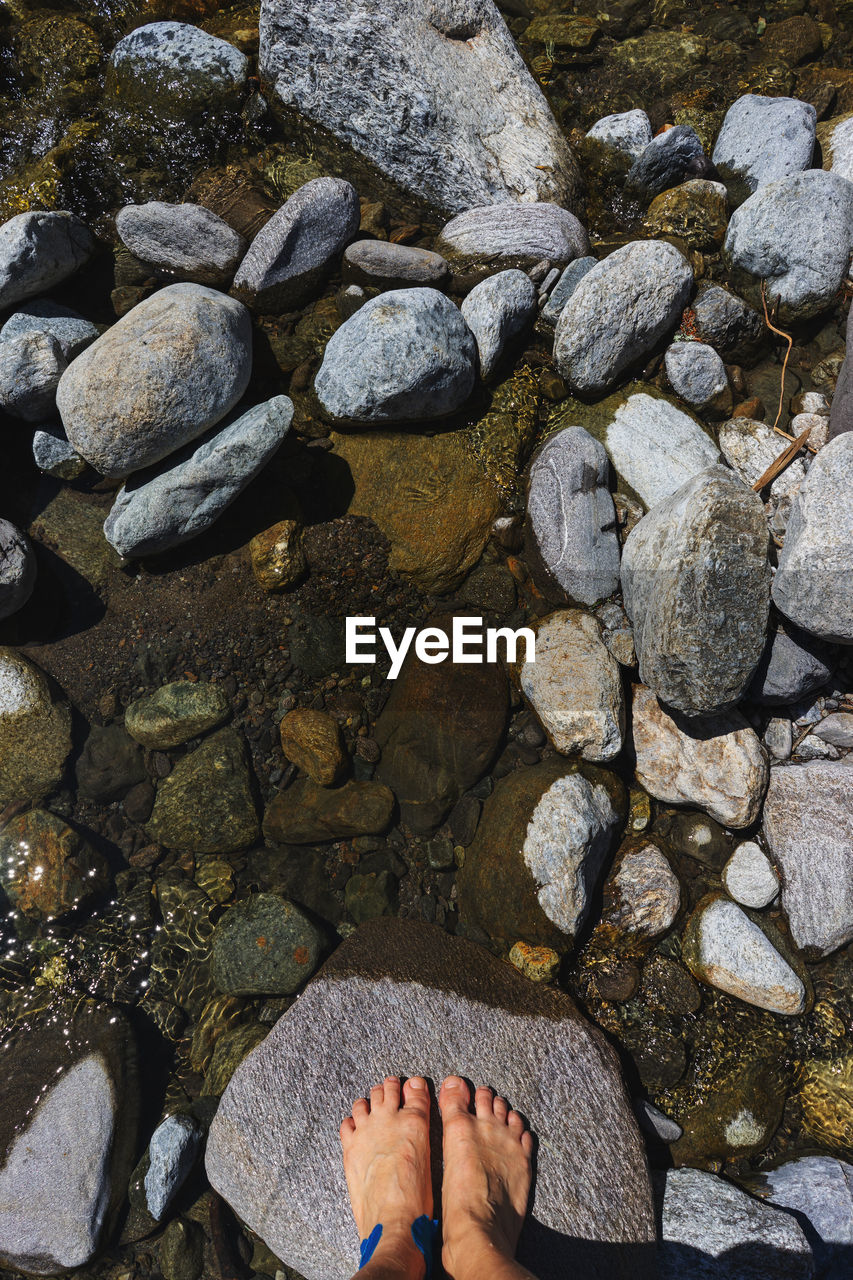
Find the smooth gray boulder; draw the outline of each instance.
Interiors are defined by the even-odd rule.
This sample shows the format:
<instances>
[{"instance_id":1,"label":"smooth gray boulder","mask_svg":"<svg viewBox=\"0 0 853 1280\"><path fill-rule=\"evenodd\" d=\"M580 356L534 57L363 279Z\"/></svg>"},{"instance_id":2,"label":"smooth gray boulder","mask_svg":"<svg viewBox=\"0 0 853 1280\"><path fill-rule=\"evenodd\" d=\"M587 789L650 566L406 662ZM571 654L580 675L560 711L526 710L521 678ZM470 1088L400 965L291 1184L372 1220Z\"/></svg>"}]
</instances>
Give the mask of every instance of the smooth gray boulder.
<instances>
[{"instance_id":1,"label":"smooth gray boulder","mask_svg":"<svg viewBox=\"0 0 853 1280\"><path fill-rule=\"evenodd\" d=\"M748 691L748 697L762 705L775 706L795 703L826 685L837 665L837 650L789 623L772 631Z\"/></svg>"},{"instance_id":2,"label":"smooth gray boulder","mask_svg":"<svg viewBox=\"0 0 853 1280\"><path fill-rule=\"evenodd\" d=\"M850 498L853 481L853 433L844 433L830 441L815 455L805 480L794 500L773 584L773 601L784 615L810 634L822 639L853 645L853 504Z\"/></svg>"},{"instance_id":3,"label":"smooth gray boulder","mask_svg":"<svg viewBox=\"0 0 853 1280\"><path fill-rule=\"evenodd\" d=\"M447 415L462 405L473 389L476 379L477 345L458 308L443 294L429 287L390 291L368 301L334 333L327 344L321 366L315 378L315 391L323 409L334 419L373 423L427 419Z\"/></svg>"},{"instance_id":4,"label":"smooth gray boulder","mask_svg":"<svg viewBox=\"0 0 853 1280\"><path fill-rule=\"evenodd\" d=\"M713 162L726 185L733 203L739 204L761 187L796 174L810 167L815 144L816 110L810 103L787 97L770 97L748 94L737 99L728 110L716 140L712 155Z\"/></svg>"},{"instance_id":5,"label":"smooth gray boulder","mask_svg":"<svg viewBox=\"0 0 853 1280\"><path fill-rule=\"evenodd\" d=\"M692 305L694 330L699 340L712 346L727 360L736 362L753 354L766 331L762 316L739 296L719 285L708 281L700 281Z\"/></svg>"},{"instance_id":6,"label":"smooth gray boulder","mask_svg":"<svg viewBox=\"0 0 853 1280\"><path fill-rule=\"evenodd\" d=\"M303 303L319 285L357 231L361 217L357 193L350 183L339 178L321 177L308 181L290 197L255 236L234 278L232 293L256 310L262 312L281 311Z\"/></svg>"},{"instance_id":7,"label":"smooth gray boulder","mask_svg":"<svg viewBox=\"0 0 853 1280\"><path fill-rule=\"evenodd\" d=\"M579 283L561 312L555 331L554 358L557 370L576 391L598 394L606 389L632 364L650 351L664 335L674 328L689 299L694 275L684 256L670 244L656 241L637 241L621 247L591 269Z\"/></svg>"},{"instance_id":8,"label":"smooth gray boulder","mask_svg":"<svg viewBox=\"0 0 853 1280\"><path fill-rule=\"evenodd\" d=\"M11 522L0 518L0 620L10 616L27 604L34 588L37 569L34 551L26 535Z\"/></svg>"},{"instance_id":9,"label":"smooth gray boulder","mask_svg":"<svg viewBox=\"0 0 853 1280\"><path fill-rule=\"evenodd\" d=\"M65 280L89 260L95 249L94 237L82 221L74 214L67 212L29 212L14 216L0 226L0 309L5 309L47 290Z\"/></svg>"},{"instance_id":10,"label":"smooth gray boulder","mask_svg":"<svg viewBox=\"0 0 853 1280\"><path fill-rule=\"evenodd\" d=\"M613 594L618 587L620 552L613 500L608 488L608 461L604 448L581 427L569 427L552 435L535 454L529 469L527 504L528 541L535 560L534 576L540 579L541 587L550 594L556 591L581 604L590 605Z\"/></svg>"},{"instance_id":11,"label":"smooth gray boulder","mask_svg":"<svg viewBox=\"0 0 853 1280\"><path fill-rule=\"evenodd\" d=\"M56 413L56 389L67 364L59 342L48 333L33 330L19 336L0 341L0 407L7 413L28 422L37 422Z\"/></svg>"},{"instance_id":12,"label":"smooth gray boulder","mask_svg":"<svg viewBox=\"0 0 853 1280\"><path fill-rule=\"evenodd\" d=\"M531 267L546 259L554 265L561 266L590 252L586 230L574 214L556 204L546 203L502 203L471 208L453 218L444 226L435 243L435 249L454 265L486 264L501 267Z\"/></svg>"},{"instance_id":13,"label":"smooth gray boulder","mask_svg":"<svg viewBox=\"0 0 853 1280\"><path fill-rule=\"evenodd\" d=\"M161 465L153 476L146 471L128 480L119 492L103 528L108 542L121 556L136 557L160 552L198 536L210 527L268 461L285 437L293 416L293 405L287 396L279 396L235 416L198 445Z\"/></svg>"},{"instance_id":14,"label":"smooth gray boulder","mask_svg":"<svg viewBox=\"0 0 853 1280\"><path fill-rule=\"evenodd\" d=\"M77 453L69 443L61 426L45 425L35 431L33 435L33 458L36 465L40 470L58 479L72 480L80 477L86 469L87 464Z\"/></svg>"},{"instance_id":15,"label":"smooth gray boulder","mask_svg":"<svg viewBox=\"0 0 853 1280\"><path fill-rule=\"evenodd\" d=\"M804 984L763 931L734 901L720 896L713 896L701 902L689 919L682 939L682 959L696 978L756 1007L784 1016L795 1016L803 1012L806 1000Z\"/></svg>"},{"instance_id":16,"label":"smooth gray boulder","mask_svg":"<svg viewBox=\"0 0 853 1280\"><path fill-rule=\"evenodd\" d=\"M652 508L667 498L693 477L719 461L719 453L711 437L699 421L662 396L652 396L643 390L630 395L616 406L609 420L600 429L600 438L621 484L633 490L645 507Z\"/></svg>"},{"instance_id":17,"label":"smooth gray boulder","mask_svg":"<svg viewBox=\"0 0 853 1280\"><path fill-rule=\"evenodd\" d=\"M0 329L0 343L8 339L21 337L35 331L46 333L57 340L67 363L99 337L98 327L72 309L48 299L36 299L18 308L6 321Z\"/></svg>"},{"instance_id":18,"label":"smooth gray boulder","mask_svg":"<svg viewBox=\"0 0 853 1280\"><path fill-rule=\"evenodd\" d=\"M532 322L537 310L537 292L528 275L517 269L510 269L489 277L474 287L461 304L461 314L475 338L481 378L489 379L499 362L506 344L520 333Z\"/></svg>"},{"instance_id":19,"label":"smooth gray boulder","mask_svg":"<svg viewBox=\"0 0 853 1280\"><path fill-rule=\"evenodd\" d=\"M788 918L793 942L809 955L821 957L839 949L853 938L853 790L849 770L842 762L816 760L800 765L772 767L763 816L763 831L770 853L782 876L782 906Z\"/></svg>"},{"instance_id":20,"label":"smooth gray boulder","mask_svg":"<svg viewBox=\"0 0 853 1280\"><path fill-rule=\"evenodd\" d=\"M138 27L120 40L111 53L106 86L113 97L128 105L151 109L181 119L190 114L237 109L247 86L248 58L230 43L186 23L163 20Z\"/></svg>"},{"instance_id":21,"label":"smooth gray boulder","mask_svg":"<svg viewBox=\"0 0 853 1280\"><path fill-rule=\"evenodd\" d=\"M710 167L704 153L701 141L693 128L687 125L678 125L654 137L639 156L635 159L626 177L626 189L647 200L681 183L686 177L703 177Z\"/></svg>"},{"instance_id":22,"label":"smooth gray boulder","mask_svg":"<svg viewBox=\"0 0 853 1280\"><path fill-rule=\"evenodd\" d=\"M632 621L641 677L668 706L693 717L711 714L732 708L743 695L764 650L769 610L770 567L768 559L768 534L762 501L726 467L719 465L700 473L652 510L631 530L623 549L621 581L626 609Z\"/></svg>"},{"instance_id":23,"label":"smooth gray boulder","mask_svg":"<svg viewBox=\"0 0 853 1280\"><path fill-rule=\"evenodd\" d=\"M814 1258L806 1236L794 1215L759 1202L740 1188L714 1174L693 1168L683 1167L670 1170L654 1179L661 1220L661 1239L659 1257L661 1280L769 1280L811 1280L815 1273Z\"/></svg>"},{"instance_id":24,"label":"smooth gray boulder","mask_svg":"<svg viewBox=\"0 0 853 1280\"><path fill-rule=\"evenodd\" d=\"M330 131L402 188L446 214L499 201L553 201L571 206L581 186L571 151L542 94L529 73L498 9L490 0L388 0L381 4L358 0L267 0L261 11L259 70L283 109Z\"/></svg>"},{"instance_id":25,"label":"smooth gray boulder","mask_svg":"<svg viewBox=\"0 0 853 1280\"><path fill-rule=\"evenodd\" d=\"M542 1280L594 1274L604 1265L613 1280L647 1280L654 1272L654 1225L645 1156L613 1051L563 993L541 988L472 943L421 923L390 918L370 921L344 942L260 1045L240 1064L223 1096L209 1133L205 1165L211 1185L284 1262L309 1280L350 1280L358 1261L358 1236L349 1210L337 1131L354 1098L386 1074L422 1074L437 1087L449 1073L488 1082L526 1116L538 1140L538 1174L531 1207L519 1244L518 1258Z\"/></svg>"},{"instance_id":26,"label":"smooth gray boulder","mask_svg":"<svg viewBox=\"0 0 853 1280\"><path fill-rule=\"evenodd\" d=\"M704 408L724 394L728 387L728 380L722 359L711 345L698 342L676 342L669 347L664 358L666 373L672 388L679 397L696 408Z\"/></svg>"},{"instance_id":27,"label":"smooth gray boulder","mask_svg":"<svg viewBox=\"0 0 853 1280\"><path fill-rule=\"evenodd\" d=\"M358 284L373 286L382 289L425 286L438 288L445 284L450 273L449 265L441 255L422 248L387 241L366 239L355 241L346 248L343 258L344 275Z\"/></svg>"},{"instance_id":28,"label":"smooth gray boulder","mask_svg":"<svg viewBox=\"0 0 853 1280\"><path fill-rule=\"evenodd\" d=\"M637 779L652 796L666 804L684 805L701 809L721 824L736 829L746 828L758 819L768 782L769 766L767 755L753 729L738 711L730 711L717 715L689 719L676 712L669 715L652 690L640 685L634 687L632 725Z\"/></svg>"},{"instance_id":29,"label":"smooth gray boulder","mask_svg":"<svg viewBox=\"0 0 853 1280\"><path fill-rule=\"evenodd\" d=\"M137 257L168 277L223 288L229 285L249 243L216 214L202 206L189 203L172 204L160 201L150 201L144 204L125 205L116 215L116 230L124 245Z\"/></svg>"},{"instance_id":30,"label":"smooth gray boulder","mask_svg":"<svg viewBox=\"0 0 853 1280\"><path fill-rule=\"evenodd\" d=\"M563 309L577 286L587 273L596 265L597 259L591 256L587 256L575 260L564 269L549 295L546 303L541 312L541 320L551 327L555 326Z\"/></svg>"},{"instance_id":31,"label":"smooth gray boulder","mask_svg":"<svg viewBox=\"0 0 853 1280\"><path fill-rule=\"evenodd\" d=\"M828 1155L809 1155L790 1160L774 1169L761 1172L756 1178L755 1194L767 1203L788 1211L796 1217L812 1247L819 1274L823 1280L846 1280L853 1251L853 1164Z\"/></svg>"},{"instance_id":32,"label":"smooth gray boulder","mask_svg":"<svg viewBox=\"0 0 853 1280\"><path fill-rule=\"evenodd\" d=\"M586 134L586 138L595 142L605 151L626 159L631 162L639 158L652 141L653 135L649 118L644 110L634 109L625 112L608 115L596 121Z\"/></svg>"},{"instance_id":33,"label":"smooth gray boulder","mask_svg":"<svg viewBox=\"0 0 853 1280\"><path fill-rule=\"evenodd\" d=\"M69 442L82 457L103 474L120 478L162 459L221 420L243 395L251 376L252 342L250 314L240 302L199 284L181 283L166 287L138 304L70 364L59 383L57 404Z\"/></svg>"},{"instance_id":34,"label":"smooth gray boulder","mask_svg":"<svg viewBox=\"0 0 853 1280\"><path fill-rule=\"evenodd\" d=\"M144 1188L148 1212L158 1221L164 1217L170 1205L192 1171L203 1145L203 1133L199 1123L190 1115L174 1114L165 1118L158 1126L151 1138L148 1149L149 1166L144 1178Z\"/></svg>"},{"instance_id":35,"label":"smooth gray boulder","mask_svg":"<svg viewBox=\"0 0 853 1280\"><path fill-rule=\"evenodd\" d=\"M55 1275L86 1265L100 1248L126 1192L135 1143L138 1110L134 1052L128 1025L116 1009L79 1000L74 1008L60 1004L43 1013L31 1013L4 1043L4 1064L9 1074L4 1086L4 1106L0 1126L0 1266L37 1275Z\"/></svg>"},{"instance_id":36,"label":"smooth gray boulder","mask_svg":"<svg viewBox=\"0 0 853 1280\"><path fill-rule=\"evenodd\" d=\"M761 909L769 905L779 893L779 880L776 871L759 845L753 841L746 841L738 845L722 869L721 876L723 886L730 897L740 905L755 909Z\"/></svg>"},{"instance_id":37,"label":"smooth gray boulder","mask_svg":"<svg viewBox=\"0 0 853 1280\"><path fill-rule=\"evenodd\" d=\"M778 316L784 321L809 319L832 304L847 272L853 240L853 182L821 170L812 170L763 185L731 215L723 249L730 265L766 282L767 306L779 301Z\"/></svg>"}]
</instances>

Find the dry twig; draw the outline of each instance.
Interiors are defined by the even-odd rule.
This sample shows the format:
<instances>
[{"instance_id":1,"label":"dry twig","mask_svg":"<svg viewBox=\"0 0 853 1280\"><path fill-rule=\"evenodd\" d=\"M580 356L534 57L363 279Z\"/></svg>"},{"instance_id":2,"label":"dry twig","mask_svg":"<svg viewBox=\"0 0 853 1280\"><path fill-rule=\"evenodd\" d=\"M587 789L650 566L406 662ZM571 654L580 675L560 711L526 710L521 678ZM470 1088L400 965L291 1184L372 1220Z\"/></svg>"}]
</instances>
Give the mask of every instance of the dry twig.
<instances>
[{"instance_id":1,"label":"dry twig","mask_svg":"<svg viewBox=\"0 0 853 1280\"><path fill-rule=\"evenodd\" d=\"M772 322L769 317L766 299L766 280L761 281L761 296L764 313L765 323L772 332L785 339L788 344L782 367L779 406L773 426L773 430L789 439L792 438L779 428L778 424L782 413L784 401L784 391L786 370L793 344L792 336L777 328Z\"/></svg>"},{"instance_id":2,"label":"dry twig","mask_svg":"<svg viewBox=\"0 0 853 1280\"><path fill-rule=\"evenodd\" d=\"M804 445L812 428L808 427L800 436L793 440L774 461L761 477L756 481L752 487L754 491L758 492L766 486L770 484L781 474L794 459L796 455Z\"/></svg>"}]
</instances>

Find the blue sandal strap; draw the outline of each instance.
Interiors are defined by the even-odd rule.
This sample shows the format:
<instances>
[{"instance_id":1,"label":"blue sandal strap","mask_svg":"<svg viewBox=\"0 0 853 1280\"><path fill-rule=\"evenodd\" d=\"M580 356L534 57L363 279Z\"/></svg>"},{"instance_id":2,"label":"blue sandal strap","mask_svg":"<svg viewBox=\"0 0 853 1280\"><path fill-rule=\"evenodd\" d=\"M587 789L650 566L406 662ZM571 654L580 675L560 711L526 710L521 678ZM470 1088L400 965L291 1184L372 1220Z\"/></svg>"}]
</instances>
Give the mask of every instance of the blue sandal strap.
<instances>
[{"instance_id":1,"label":"blue sandal strap","mask_svg":"<svg viewBox=\"0 0 853 1280\"><path fill-rule=\"evenodd\" d=\"M426 1265L426 1280L430 1280L433 1266L433 1246L438 1234L438 1220L430 1220L426 1215L422 1215L412 1223L411 1232L414 1243L424 1257ZM367 1238L360 1242L360 1253L359 1270L363 1269L371 1259L380 1241L384 1229L381 1223L375 1226Z\"/></svg>"}]
</instances>

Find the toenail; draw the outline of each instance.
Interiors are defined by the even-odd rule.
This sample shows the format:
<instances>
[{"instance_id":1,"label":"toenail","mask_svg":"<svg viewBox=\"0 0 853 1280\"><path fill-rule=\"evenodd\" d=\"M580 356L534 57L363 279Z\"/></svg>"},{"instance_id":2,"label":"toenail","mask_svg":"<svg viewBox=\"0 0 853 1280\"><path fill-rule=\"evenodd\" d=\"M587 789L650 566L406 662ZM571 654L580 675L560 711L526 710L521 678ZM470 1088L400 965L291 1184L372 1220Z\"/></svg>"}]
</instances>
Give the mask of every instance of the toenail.
<instances>
[{"instance_id":1,"label":"toenail","mask_svg":"<svg viewBox=\"0 0 853 1280\"><path fill-rule=\"evenodd\" d=\"M425 1081L422 1078L414 1077L409 1079L409 1086L415 1089L422 1089L426 1087Z\"/></svg>"},{"instance_id":2,"label":"toenail","mask_svg":"<svg viewBox=\"0 0 853 1280\"><path fill-rule=\"evenodd\" d=\"M449 1077L444 1082L444 1087L448 1089L459 1089L461 1081L458 1077Z\"/></svg>"}]
</instances>

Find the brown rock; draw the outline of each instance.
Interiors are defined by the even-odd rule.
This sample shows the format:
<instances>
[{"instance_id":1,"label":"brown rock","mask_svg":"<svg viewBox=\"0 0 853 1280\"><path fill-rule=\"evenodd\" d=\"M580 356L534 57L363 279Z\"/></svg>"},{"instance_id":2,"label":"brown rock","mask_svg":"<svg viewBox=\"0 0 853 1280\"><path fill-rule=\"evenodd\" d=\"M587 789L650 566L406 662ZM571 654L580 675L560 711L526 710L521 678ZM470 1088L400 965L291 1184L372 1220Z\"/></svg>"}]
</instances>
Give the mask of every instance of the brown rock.
<instances>
[{"instance_id":1,"label":"brown rock","mask_svg":"<svg viewBox=\"0 0 853 1280\"><path fill-rule=\"evenodd\" d=\"M264 835L275 843L308 844L348 838L358 835L380 834L390 826L395 802L394 794L388 787L374 781L352 780L339 787L331 789L320 787L308 779L298 780L285 791L278 793L267 808L263 825Z\"/></svg>"},{"instance_id":2,"label":"brown rock","mask_svg":"<svg viewBox=\"0 0 853 1280\"><path fill-rule=\"evenodd\" d=\"M718 249L724 241L728 219L726 190L720 183L695 178L660 194L650 204L643 227L652 236L677 236L691 248L708 251Z\"/></svg>"},{"instance_id":3,"label":"brown rock","mask_svg":"<svg viewBox=\"0 0 853 1280\"><path fill-rule=\"evenodd\" d=\"M232 163L223 169L207 170L197 176L188 190L186 199L203 206L215 213L237 232L250 240L264 227L280 205L266 191L261 183L248 167Z\"/></svg>"},{"instance_id":4,"label":"brown rock","mask_svg":"<svg viewBox=\"0 0 853 1280\"><path fill-rule=\"evenodd\" d=\"M270 592L286 590L296 585L306 572L307 564L302 544L302 526L297 520L287 519L277 523L253 537L249 545L252 567L256 580L263 590Z\"/></svg>"},{"instance_id":5,"label":"brown rock","mask_svg":"<svg viewBox=\"0 0 853 1280\"><path fill-rule=\"evenodd\" d=\"M16 800L40 800L61 781L66 759L71 749L71 718L68 706L62 703L54 703L47 678L39 668L13 649L2 647L0 651L0 808Z\"/></svg>"},{"instance_id":6,"label":"brown rock","mask_svg":"<svg viewBox=\"0 0 853 1280\"><path fill-rule=\"evenodd\" d=\"M440 595L455 589L481 556L500 508L499 497L471 453L452 432L428 436L413 433L372 432L348 435L331 433L335 457L343 461L349 469L354 490L349 505L349 514L370 517L391 542L390 567L410 578L421 590Z\"/></svg>"},{"instance_id":7,"label":"brown rock","mask_svg":"<svg viewBox=\"0 0 853 1280\"><path fill-rule=\"evenodd\" d=\"M68 912L94 896L105 891L111 881L106 860L75 831L54 815L44 810L35 809L13 818L0 827L0 884L11 905L26 916L37 919L50 919Z\"/></svg>"},{"instance_id":8,"label":"brown rock","mask_svg":"<svg viewBox=\"0 0 853 1280\"><path fill-rule=\"evenodd\" d=\"M347 759L338 723L324 711L308 708L299 708L287 713L281 722L280 729L281 742L285 756L319 785L328 787L340 780L346 768Z\"/></svg>"},{"instance_id":9,"label":"brown rock","mask_svg":"<svg viewBox=\"0 0 853 1280\"><path fill-rule=\"evenodd\" d=\"M811 17L804 15L796 15L768 25L760 47L766 61L781 61L793 67L819 56L823 51L820 29L818 25Z\"/></svg>"},{"instance_id":10,"label":"brown rock","mask_svg":"<svg viewBox=\"0 0 853 1280\"><path fill-rule=\"evenodd\" d=\"M500 663L472 665L446 662L426 665L410 650L390 697L377 722L375 736L383 752L377 776L391 787L399 800L403 820L419 833L430 833L440 824L460 795L484 775L497 754L503 737L509 705L508 682ZM450 636L452 618L441 616L430 620Z\"/></svg>"},{"instance_id":11,"label":"brown rock","mask_svg":"<svg viewBox=\"0 0 853 1280\"><path fill-rule=\"evenodd\" d=\"M545 947L534 947L520 940L511 947L508 960L526 977L533 982L550 982L556 977L561 960L560 954L551 948Z\"/></svg>"}]
</instances>

